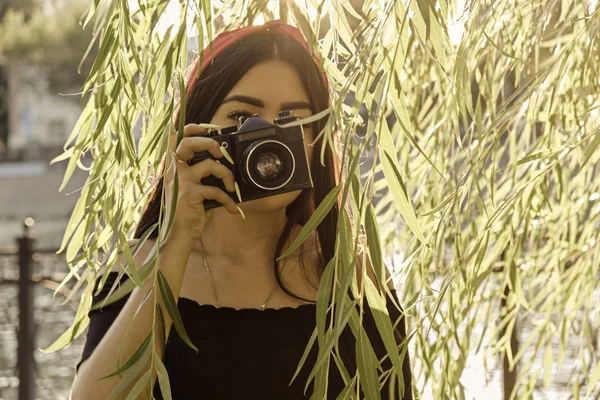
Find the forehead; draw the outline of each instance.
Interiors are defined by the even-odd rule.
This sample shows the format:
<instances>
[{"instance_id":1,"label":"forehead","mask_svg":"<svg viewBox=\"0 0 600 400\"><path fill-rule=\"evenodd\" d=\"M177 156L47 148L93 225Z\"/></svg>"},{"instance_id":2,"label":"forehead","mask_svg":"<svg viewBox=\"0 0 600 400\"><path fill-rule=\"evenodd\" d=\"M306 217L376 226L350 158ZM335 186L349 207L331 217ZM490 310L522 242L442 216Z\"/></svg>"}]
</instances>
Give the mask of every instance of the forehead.
<instances>
[{"instance_id":1,"label":"forehead","mask_svg":"<svg viewBox=\"0 0 600 400\"><path fill-rule=\"evenodd\" d=\"M254 97L263 100L267 107L287 102L305 101L309 102L308 96L305 90L300 77L295 68L288 63L276 60L261 62L249 70L236 84L227 95L245 95Z\"/></svg>"}]
</instances>

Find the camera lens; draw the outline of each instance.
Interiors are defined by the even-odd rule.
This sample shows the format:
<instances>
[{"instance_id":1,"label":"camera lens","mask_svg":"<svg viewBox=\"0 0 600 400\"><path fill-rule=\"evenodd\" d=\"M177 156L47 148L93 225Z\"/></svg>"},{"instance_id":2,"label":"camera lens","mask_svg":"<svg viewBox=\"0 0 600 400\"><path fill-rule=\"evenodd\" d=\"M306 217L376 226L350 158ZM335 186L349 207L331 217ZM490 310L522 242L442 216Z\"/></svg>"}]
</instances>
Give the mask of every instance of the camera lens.
<instances>
[{"instance_id":1,"label":"camera lens","mask_svg":"<svg viewBox=\"0 0 600 400\"><path fill-rule=\"evenodd\" d=\"M275 178L283 171L283 167L281 159L275 154L271 152L264 152L259 154L257 161L256 168L260 178L264 180L271 180Z\"/></svg>"},{"instance_id":2,"label":"camera lens","mask_svg":"<svg viewBox=\"0 0 600 400\"><path fill-rule=\"evenodd\" d=\"M247 181L259 189L272 191L282 188L290 181L294 174L295 168L295 159L290 149L284 144L275 140L266 140L261 142L257 142L250 146L246 150L244 154L243 173Z\"/></svg>"}]
</instances>

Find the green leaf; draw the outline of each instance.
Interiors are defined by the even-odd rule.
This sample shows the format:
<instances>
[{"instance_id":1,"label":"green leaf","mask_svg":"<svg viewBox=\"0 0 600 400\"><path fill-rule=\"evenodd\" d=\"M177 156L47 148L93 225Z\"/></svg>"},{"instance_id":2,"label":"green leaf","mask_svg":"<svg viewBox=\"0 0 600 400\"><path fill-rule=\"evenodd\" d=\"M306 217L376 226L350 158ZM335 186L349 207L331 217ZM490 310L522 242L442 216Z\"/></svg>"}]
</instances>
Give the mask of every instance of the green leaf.
<instances>
[{"instance_id":1,"label":"green leaf","mask_svg":"<svg viewBox=\"0 0 600 400\"><path fill-rule=\"evenodd\" d=\"M600 145L600 130L599 130L594 133L595 136L593 140L589 145L585 151L584 156L584 158L581 164L581 170L585 166L592 156L596 150Z\"/></svg>"},{"instance_id":2,"label":"green leaf","mask_svg":"<svg viewBox=\"0 0 600 400\"><path fill-rule=\"evenodd\" d=\"M198 352L198 349L190 340L184 327L178 307L175 299L169 286L168 282L162 273L160 269L158 269L157 274L158 283L162 299L169 315L179 335L189 347Z\"/></svg>"},{"instance_id":3,"label":"green leaf","mask_svg":"<svg viewBox=\"0 0 600 400\"><path fill-rule=\"evenodd\" d=\"M329 261L319 286L319 290L317 295L316 326L317 337L319 345L318 350L317 360L310 373L305 386L306 391L313 377L319 376L319 380L327 378L327 373L323 370L328 370L329 366L330 354L339 337L341 329L337 332L329 331L325 332L326 324L326 319L330 301L330 295L333 288L333 277L335 273L335 264L336 256ZM315 387L319 386L315 382Z\"/></svg>"},{"instance_id":4,"label":"green leaf","mask_svg":"<svg viewBox=\"0 0 600 400\"><path fill-rule=\"evenodd\" d=\"M127 400L134 400L138 399L144 389L149 385L152 371L148 370L136 383L128 395L126 399Z\"/></svg>"},{"instance_id":5,"label":"green leaf","mask_svg":"<svg viewBox=\"0 0 600 400\"><path fill-rule=\"evenodd\" d=\"M118 14L114 14L112 20L107 24L107 28L103 37L96 57L89 74L88 81L86 81L86 87L88 82L92 82L91 78L93 78L101 71L101 67L109 64L116 52L117 46L117 36L115 30L111 25L115 23ZM84 97L87 92L84 88Z\"/></svg>"},{"instance_id":6,"label":"green leaf","mask_svg":"<svg viewBox=\"0 0 600 400\"><path fill-rule=\"evenodd\" d=\"M154 364L157 372L157 376L160 386L161 392L165 400L172 400L171 388L168 373L161 359L154 352Z\"/></svg>"},{"instance_id":7,"label":"green leaf","mask_svg":"<svg viewBox=\"0 0 600 400\"><path fill-rule=\"evenodd\" d=\"M551 343L548 343L545 353L544 358L544 386L546 389L549 388L550 384L551 374L553 363L553 358L552 347Z\"/></svg>"},{"instance_id":8,"label":"green leaf","mask_svg":"<svg viewBox=\"0 0 600 400\"><path fill-rule=\"evenodd\" d=\"M385 268L383 261L381 250L381 245L379 237L379 232L377 219L375 213L371 204L367 204L366 222L365 227L366 225L367 240L368 250L374 271L377 277L379 284L383 286L386 279L384 268Z\"/></svg>"},{"instance_id":9,"label":"green leaf","mask_svg":"<svg viewBox=\"0 0 600 400\"><path fill-rule=\"evenodd\" d=\"M67 244L72 236L82 223L85 211L86 202L84 197L80 197L75 206L72 212L64 234L62 242L59 249L56 254L63 252Z\"/></svg>"},{"instance_id":10,"label":"green leaf","mask_svg":"<svg viewBox=\"0 0 600 400\"><path fill-rule=\"evenodd\" d=\"M91 308L93 310L97 310L109 305L130 294L132 290L136 287L135 283L130 279L125 280L124 282L120 283L120 279L124 271L122 271L113 285L106 297ZM140 280L143 281L147 278L153 270L154 265L153 265L156 260L156 245L142 266L138 269ZM104 273L103 278L105 280L108 275Z\"/></svg>"},{"instance_id":11,"label":"green leaf","mask_svg":"<svg viewBox=\"0 0 600 400\"><path fill-rule=\"evenodd\" d=\"M142 285L142 281L140 276L136 268L133 256L131 252L131 249L125 236L122 231L120 234L120 246L122 253L125 257L127 262L127 267L126 272L130 273L130 277L135 284L135 285L140 286Z\"/></svg>"},{"instance_id":12,"label":"green leaf","mask_svg":"<svg viewBox=\"0 0 600 400\"><path fill-rule=\"evenodd\" d=\"M277 260L278 261L286 257L295 251L310 235L324 219L338 200L338 196L341 189L341 185L337 185L327 194L312 216L303 227L295 240L282 254Z\"/></svg>"},{"instance_id":13,"label":"green leaf","mask_svg":"<svg viewBox=\"0 0 600 400\"><path fill-rule=\"evenodd\" d=\"M367 399L381 399L377 371L375 364L369 356L370 354L366 351L365 346L369 339L365 331L361 328L359 331L359 335L356 339L356 355L357 367L360 374L360 384Z\"/></svg>"},{"instance_id":14,"label":"green leaf","mask_svg":"<svg viewBox=\"0 0 600 400\"><path fill-rule=\"evenodd\" d=\"M83 295L74 318L74 324L67 329L58 339L45 349L39 348L37 349L44 353L50 353L58 350L70 344L76 338L83 333L89 324L90 321L88 315L89 310L92 300L91 293L93 289L89 284Z\"/></svg>"},{"instance_id":15,"label":"green leaf","mask_svg":"<svg viewBox=\"0 0 600 400\"><path fill-rule=\"evenodd\" d=\"M116 370L98 379L100 380L104 379L121 374L125 371L130 368L142 358L148 348L152 338L152 332L149 332L145 338L133 354L125 363L120 366L118 366Z\"/></svg>"},{"instance_id":16,"label":"green leaf","mask_svg":"<svg viewBox=\"0 0 600 400\"><path fill-rule=\"evenodd\" d=\"M395 338L393 325L388 312L386 304L386 300L381 298L376 288L370 279L366 279L365 290L370 309L378 331L382 338L386 350L395 371L402 378L403 362L401 358ZM401 386L400 391L406 390L403 385L404 379L400 379Z\"/></svg>"},{"instance_id":17,"label":"green leaf","mask_svg":"<svg viewBox=\"0 0 600 400\"><path fill-rule=\"evenodd\" d=\"M73 340L83 333L89 324L90 319L86 316L78 320L74 324L49 346L45 349L39 348L37 349L43 353L51 353L61 349L72 343Z\"/></svg>"},{"instance_id":18,"label":"green leaf","mask_svg":"<svg viewBox=\"0 0 600 400\"><path fill-rule=\"evenodd\" d=\"M160 341L161 345L166 346L167 341L166 338L166 327L165 322L164 315L162 311L162 308L159 302L155 302L155 322L157 319L158 323L158 328L155 327L155 329L158 329L158 333L160 336Z\"/></svg>"},{"instance_id":19,"label":"green leaf","mask_svg":"<svg viewBox=\"0 0 600 400\"><path fill-rule=\"evenodd\" d=\"M85 28L92 18L95 13L100 2L100 0L93 0L93 1L90 5L86 18L83 24L83 28L85 29Z\"/></svg>"},{"instance_id":20,"label":"green leaf","mask_svg":"<svg viewBox=\"0 0 600 400\"><path fill-rule=\"evenodd\" d=\"M63 161L71 158L73 154L73 147L71 147L60 155L55 157L55 158L50 161L50 165L52 165L61 161Z\"/></svg>"},{"instance_id":21,"label":"green leaf","mask_svg":"<svg viewBox=\"0 0 600 400\"><path fill-rule=\"evenodd\" d=\"M138 378L140 373L146 368L148 368L152 352L152 348L149 346L143 354L130 368L123 372L123 374L115 387L109 395L108 400L115 400L120 397L122 398L124 393L133 383Z\"/></svg>"},{"instance_id":22,"label":"green leaf","mask_svg":"<svg viewBox=\"0 0 600 400\"><path fill-rule=\"evenodd\" d=\"M301 358L301 359L292 378L288 384L289 387L298 375L302 369L306 360L312 349L316 341L317 335L317 328L315 327ZM308 381L305 388L305 391L308 386Z\"/></svg>"},{"instance_id":23,"label":"green leaf","mask_svg":"<svg viewBox=\"0 0 600 400\"><path fill-rule=\"evenodd\" d=\"M321 346L325 341L325 333L327 312L330 306L329 303L333 289L335 270L335 264L338 257L333 257L328 263L323 273L317 295L316 316L317 326L316 328L318 333L319 343Z\"/></svg>"},{"instance_id":24,"label":"green leaf","mask_svg":"<svg viewBox=\"0 0 600 400\"><path fill-rule=\"evenodd\" d=\"M382 162L384 174L389 185L389 188L398 207L408 226L418 239L425 245L427 242L421 230L413 208L409 201L404 183L398 170L395 161L384 148L381 162Z\"/></svg>"},{"instance_id":25,"label":"green leaf","mask_svg":"<svg viewBox=\"0 0 600 400\"><path fill-rule=\"evenodd\" d=\"M585 396L589 396L592 392L593 390L596 386L596 384L600 378L600 361L598 361L592 371L589 377L588 384L587 382L588 389Z\"/></svg>"},{"instance_id":26,"label":"green leaf","mask_svg":"<svg viewBox=\"0 0 600 400\"><path fill-rule=\"evenodd\" d=\"M357 376L356 375L349 379L350 382L347 385L340 393L336 399L337 400L352 399L352 394L354 394L356 389L355 387L356 387ZM337 357L334 353L334 356L337 360ZM340 367L338 364L338 368Z\"/></svg>"},{"instance_id":27,"label":"green leaf","mask_svg":"<svg viewBox=\"0 0 600 400\"><path fill-rule=\"evenodd\" d=\"M311 116L286 123L287 124L280 125L281 128L287 128L297 126L303 126L311 123L316 122L331 114L332 110L331 108L328 108Z\"/></svg>"}]
</instances>

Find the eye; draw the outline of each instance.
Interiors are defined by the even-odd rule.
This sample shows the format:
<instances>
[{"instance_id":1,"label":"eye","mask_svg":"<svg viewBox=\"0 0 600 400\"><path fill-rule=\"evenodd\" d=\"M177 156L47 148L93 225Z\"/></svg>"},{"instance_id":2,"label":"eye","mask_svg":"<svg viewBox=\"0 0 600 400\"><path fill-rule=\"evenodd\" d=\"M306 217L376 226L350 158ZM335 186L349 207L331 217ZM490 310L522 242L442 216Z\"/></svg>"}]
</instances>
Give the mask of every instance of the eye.
<instances>
[{"instance_id":1,"label":"eye","mask_svg":"<svg viewBox=\"0 0 600 400\"><path fill-rule=\"evenodd\" d=\"M236 123L242 124L245 120L246 119L253 116L255 114L245 111L234 111L227 114L227 117L232 120L238 122Z\"/></svg>"}]
</instances>

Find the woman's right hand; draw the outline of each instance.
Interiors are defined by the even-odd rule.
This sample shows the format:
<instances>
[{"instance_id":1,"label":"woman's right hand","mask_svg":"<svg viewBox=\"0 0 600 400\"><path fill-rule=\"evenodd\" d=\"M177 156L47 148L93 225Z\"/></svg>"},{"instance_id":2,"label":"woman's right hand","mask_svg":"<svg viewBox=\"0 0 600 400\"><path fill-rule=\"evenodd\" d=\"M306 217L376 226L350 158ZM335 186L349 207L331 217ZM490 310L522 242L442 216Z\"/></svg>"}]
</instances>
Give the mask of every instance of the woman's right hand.
<instances>
[{"instance_id":1,"label":"woman's right hand","mask_svg":"<svg viewBox=\"0 0 600 400\"><path fill-rule=\"evenodd\" d=\"M195 124L189 124L184 127L183 139L177 146L177 132L173 129L169 141L170 151L167 163L169 163L165 177L166 200L167 216L171 215L171 206L174 192L175 168L177 172L178 182L177 204L171 232L176 232L198 241L208 218L203 203L205 199L215 200L222 204L232 214L238 213L236 204L230 196L218 187L202 185L201 179L212 175L223 180L225 188L231 192L235 191L233 172L225 166L212 159L206 159L192 166L188 165L187 161L193 158L195 152L207 151L214 157L218 159L223 157L219 143L210 137L194 136L204 134L208 131ZM170 157L173 152L175 157Z\"/></svg>"}]
</instances>

